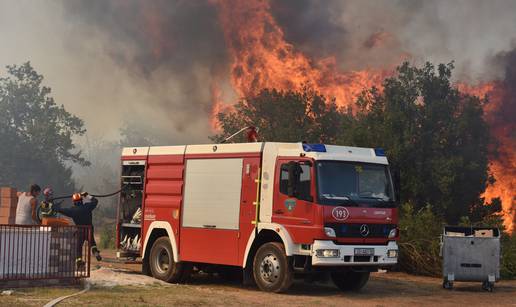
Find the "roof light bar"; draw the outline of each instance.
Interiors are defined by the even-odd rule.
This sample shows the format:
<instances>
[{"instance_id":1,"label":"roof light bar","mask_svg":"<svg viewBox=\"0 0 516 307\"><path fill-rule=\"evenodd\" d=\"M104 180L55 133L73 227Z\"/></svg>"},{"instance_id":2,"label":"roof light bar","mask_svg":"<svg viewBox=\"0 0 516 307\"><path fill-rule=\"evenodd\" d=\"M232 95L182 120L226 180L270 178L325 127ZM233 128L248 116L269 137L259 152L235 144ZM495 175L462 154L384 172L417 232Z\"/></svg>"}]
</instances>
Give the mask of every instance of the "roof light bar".
<instances>
[{"instance_id":1,"label":"roof light bar","mask_svg":"<svg viewBox=\"0 0 516 307\"><path fill-rule=\"evenodd\" d=\"M326 148L324 144L310 144L304 143L302 144L304 152L326 152Z\"/></svg>"},{"instance_id":2,"label":"roof light bar","mask_svg":"<svg viewBox=\"0 0 516 307\"><path fill-rule=\"evenodd\" d=\"M386 155L385 150L381 148L375 148L374 151L375 151L375 155L378 156L383 156L385 157Z\"/></svg>"}]
</instances>

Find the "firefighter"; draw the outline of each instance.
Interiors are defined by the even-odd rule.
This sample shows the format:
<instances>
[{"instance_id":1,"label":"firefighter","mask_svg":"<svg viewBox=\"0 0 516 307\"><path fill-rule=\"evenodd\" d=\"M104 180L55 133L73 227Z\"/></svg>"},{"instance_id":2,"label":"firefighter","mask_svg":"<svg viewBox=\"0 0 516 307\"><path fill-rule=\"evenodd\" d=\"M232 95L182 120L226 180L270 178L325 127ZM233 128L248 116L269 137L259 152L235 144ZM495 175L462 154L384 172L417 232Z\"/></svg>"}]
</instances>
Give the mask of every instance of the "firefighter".
<instances>
[{"instance_id":1,"label":"firefighter","mask_svg":"<svg viewBox=\"0 0 516 307\"><path fill-rule=\"evenodd\" d=\"M82 248L85 241L88 240L91 245L91 251L98 261L102 261L102 258L96 244L94 236L94 228L92 222L92 213L99 201L94 197L91 196L86 193L79 194L78 192L72 195L73 205L71 208L63 208L58 204L54 204L54 209L55 211L71 218L77 226L78 225L91 226L91 233L90 238L87 238L84 233L80 232L79 235L77 249L77 258L76 260L78 267L84 266L84 262L82 258Z\"/></svg>"}]
</instances>

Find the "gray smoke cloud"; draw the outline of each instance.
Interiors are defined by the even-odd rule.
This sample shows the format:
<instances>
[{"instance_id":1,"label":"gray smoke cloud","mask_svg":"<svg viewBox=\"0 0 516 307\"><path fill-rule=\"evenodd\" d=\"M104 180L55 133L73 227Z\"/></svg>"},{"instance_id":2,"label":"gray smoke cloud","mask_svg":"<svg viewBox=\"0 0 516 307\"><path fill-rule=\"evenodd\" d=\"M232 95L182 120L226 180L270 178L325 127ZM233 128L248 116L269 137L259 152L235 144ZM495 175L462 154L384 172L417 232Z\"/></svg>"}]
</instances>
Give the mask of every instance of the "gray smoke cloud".
<instances>
[{"instance_id":1,"label":"gray smoke cloud","mask_svg":"<svg viewBox=\"0 0 516 307\"><path fill-rule=\"evenodd\" d=\"M287 39L293 42L295 46L314 56L324 56L335 55L343 69L358 69L370 67L381 68L399 64L404 56L418 63L429 61L436 63L455 61L456 67L456 77L464 81L474 82L503 77L504 70L493 67L489 59L501 52L512 50L516 39L516 1L510 0L445 0L425 1L408 0L350 1L330 0L322 2L313 0L282 0L272 2L274 16L283 27Z\"/></svg>"},{"instance_id":2,"label":"gray smoke cloud","mask_svg":"<svg viewBox=\"0 0 516 307\"><path fill-rule=\"evenodd\" d=\"M18 64L29 59L37 70L45 76L47 85L52 87L54 97L70 111L85 120L89 137L116 140L119 136L119 128L126 124L148 131L162 144L174 144L207 142L211 132L208 119L212 105L210 87L214 81L227 86L230 62L215 4L208 1L136 1L64 0L60 1L0 0L0 66ZM375 1L305 0L271 1L271 12L284 31L286 40L314 59L335 55L342 69L392 68L407 58L417 62L430 61L435 63L455 61L457 78L468 83L502 77L505 70L491 60L498 55L513 49L516 36L516 0L492 0L415 1L409 0Z\"/></svg>"},{"instance_id":3,"label":"gray smoke cloud","mask_svg":"<svg viewBox=\"0 0 516 307\"><path fill-rule=\"evenodd\" d=\"M115 140L119 137L119 127L128 124L153 133L152 137L166 144L205 142L211 133L207 119L211 110L210 87L213 75L224 66L225 54L221 32L217 30L216 12L207 4L190 4L186 2L169 3L164 1L151 3L130 1L0 1L0 65L17 64L30 60L37 71L45 76L45 83L51 87L57 102L65 105L66 109L84 119L90 138L103 138Z\"/></svg>"}]
</instances>

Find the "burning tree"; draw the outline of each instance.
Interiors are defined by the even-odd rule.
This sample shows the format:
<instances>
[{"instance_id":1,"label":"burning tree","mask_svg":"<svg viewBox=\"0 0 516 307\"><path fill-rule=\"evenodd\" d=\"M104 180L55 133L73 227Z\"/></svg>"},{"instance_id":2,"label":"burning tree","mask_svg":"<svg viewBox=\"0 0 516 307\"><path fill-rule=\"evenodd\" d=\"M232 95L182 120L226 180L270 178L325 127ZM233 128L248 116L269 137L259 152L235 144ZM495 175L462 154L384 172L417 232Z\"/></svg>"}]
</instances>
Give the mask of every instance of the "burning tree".
<instances>
[{"instance_id":1,"label":"burning tree","mask_svg":"<svg viewBox=\"0 0 516 307\"><path fill-rule=\"evenodd\" d=\"M329 100L309 87L305 85L300 92L290 91L283 91L264 89L256 95L240 100L233 108L218 114L218 120L224 132L212 138L217 141L222 140L230 132L234 132L245 126L256 126L259 130L260 139L290 142L298 141L336 143L346 120L350 120L337 106L334 100ZM242 137L239 141L245 141Z\"/></svg>"}]
</instances>

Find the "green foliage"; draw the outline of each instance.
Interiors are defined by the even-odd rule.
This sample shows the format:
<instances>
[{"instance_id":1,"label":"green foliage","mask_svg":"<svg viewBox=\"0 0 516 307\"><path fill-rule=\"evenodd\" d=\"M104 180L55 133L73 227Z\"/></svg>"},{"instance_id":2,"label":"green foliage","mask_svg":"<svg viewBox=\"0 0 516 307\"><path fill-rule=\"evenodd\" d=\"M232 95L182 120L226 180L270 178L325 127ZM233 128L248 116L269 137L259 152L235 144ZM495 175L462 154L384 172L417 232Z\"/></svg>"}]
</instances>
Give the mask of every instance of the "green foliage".
<instances>
[{"instance_id":1,"label":"green foliage","mask_svg":"<svg viewBox=\"0 0 516 307\"><path fill-rule=\"evenodd\" d=\"M100 233L100 245L99 243L100 248L107 249L114 249L115 247L115 225L113 224L109 224L103 226Z\"/></svg>"},{"instance_id":2,"label":"green foliage","mask_svg":"<svg viewBox=\"0 0 516 307\"><path fill-rule=\"evenodd\" d=\"M405 203L400 207L400 240L399 244L400 248L400 253L399 264L402 270L413 273L434 276L440 276L441 272L441 259L439 255L440 247L440 241L439 239L443 229L444 221L434 214L430 206L415 210L413 204Z\"/></svg>"},{"instance_id":3,"label":"green foliage","mask_svg":"<svg viewBox=\"0 0 516 307\"><path fill-rule=\"evenodd\" d=\"M501 277L509 279L509 278L516 279L516 234L508 235L507 233L503 233L501 238L502 254L501 272Z\"/></svg>"},{"instance_id":4,"label":"green foliage","mask_svg":"<svg viewBox=\"0 0 516 307\"><path fill-rule=\"evenodd\" d=\"M213 137L214 141L219 141L246 126L256 126L259 130L260 140L292 142L302 141L315 142L336 143L347 116L338 109L334 101L328 101L325 97L306 87L300 92L270 90L266 89L262 91L255 97L247 97L236 104L233 111L218 114L218 118L224 133ZM245 142L245 134L235 140Z\"/></svg>"},{"instance_id":5,"label":"green foliage","mask_svg":"<svg viewBox=\"0 0 516 307\"><path fill-rule=\"evenodd\" d=\"M2 143L0 150L0 164L2 168L0 175L0 186L14 186L24 190L30 183L37 183L43 186L48 185L53 186L57 193L72 192L75 188L69 164L89 165L87 161L81 156L81 152L77 150L72 140L74 136L82 135L85 131L82 120L66 111L62 105L58 106L50 95L51 89L42 84L43 76L37 73L28 61L20 66L15 65L7 66L7 76L0 78L0 139Z\"/></svg>"}]
</instances>

